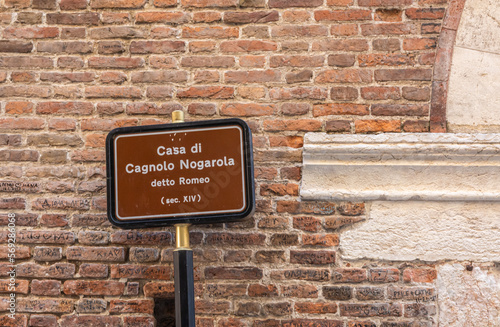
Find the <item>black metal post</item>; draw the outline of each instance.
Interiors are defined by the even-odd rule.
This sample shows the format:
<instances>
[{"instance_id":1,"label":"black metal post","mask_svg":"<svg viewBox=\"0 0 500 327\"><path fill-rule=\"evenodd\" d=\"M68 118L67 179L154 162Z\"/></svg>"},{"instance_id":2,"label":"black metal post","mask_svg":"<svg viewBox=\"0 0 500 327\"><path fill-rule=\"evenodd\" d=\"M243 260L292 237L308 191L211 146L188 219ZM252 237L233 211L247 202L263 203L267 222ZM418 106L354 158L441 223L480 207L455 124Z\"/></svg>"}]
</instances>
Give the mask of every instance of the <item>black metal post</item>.
<instances>
[{"instance_id":1,"label":"black metal post","mask_svg":"<svg viewBox=\"0 0 500 327\"><path fill-rule=\"evenodd\" d=\"M195 327L195 313L194 290L193 252L191 249L178 249L174 251L174 270L175 292L176 327Z\"/></svg>"}]
</instances>

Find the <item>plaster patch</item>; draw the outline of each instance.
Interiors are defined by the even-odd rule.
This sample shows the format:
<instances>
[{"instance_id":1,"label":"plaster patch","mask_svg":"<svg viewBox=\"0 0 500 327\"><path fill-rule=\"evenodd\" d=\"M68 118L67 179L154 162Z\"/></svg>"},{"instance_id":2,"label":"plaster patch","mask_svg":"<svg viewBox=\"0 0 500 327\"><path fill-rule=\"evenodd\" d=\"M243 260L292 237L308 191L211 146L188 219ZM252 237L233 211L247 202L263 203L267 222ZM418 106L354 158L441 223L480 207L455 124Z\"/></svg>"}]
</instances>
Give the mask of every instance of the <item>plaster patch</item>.
<instances>
[{"instance_id":1,"label":"plaster patch","mask_svg":"<svg viewBox=\"0 0 500 327\"><path fill-rule=\"evenodd\" d=\"M499 54L500 54L500 42L497 41L500 39L500 6L498 6L498 0L466 0L465 5L457 32L456 45L460 47Z\"/></svg>"},{"instance_id":2,"label":"plaster patch","mask_svg":"<svg viewBox=\"0 0 500 327\"><path fill-rule=\"evenodd\" d=\"M359 224L354 228L343 232L340 237L340 243L341 255L344 259L353 260L365 258L379 260L402 261L422 260L427 261L452 260L483 262L500 261L500 203L494 202L448 202L426 201L385 201L372 203L369 210L369 219Z\"/></svg>"},{"instance_id":3,"label":"plaster patch","mask_svg":"<svg viewBox=\"0 0 500 327\"><path fill-rule=\"evenodd\" d=\"M450 77L447 108L447 117L449 125L451 131L466 131L472 128L478 131L500 131L500 119L500 86L500 54L496 54L463 48L455 45L453 60ZM500 33L495 43L499 44Z\"/></svg>"},{"instance_id":4,"label":"plaster patch","mask_svg":"<svg viewBox=\"0 0 500 327\"><path fill-rule=\"evenodd\" d=\"M438 302L440 314L439 315L439 326L455 327L472 326L491 327L496 326L500 326L500 275L480 268L476 267L471 271L467 271L462 264L446 264L438 268L437 286L439 295Z\"/></svg>"}]
</instances>

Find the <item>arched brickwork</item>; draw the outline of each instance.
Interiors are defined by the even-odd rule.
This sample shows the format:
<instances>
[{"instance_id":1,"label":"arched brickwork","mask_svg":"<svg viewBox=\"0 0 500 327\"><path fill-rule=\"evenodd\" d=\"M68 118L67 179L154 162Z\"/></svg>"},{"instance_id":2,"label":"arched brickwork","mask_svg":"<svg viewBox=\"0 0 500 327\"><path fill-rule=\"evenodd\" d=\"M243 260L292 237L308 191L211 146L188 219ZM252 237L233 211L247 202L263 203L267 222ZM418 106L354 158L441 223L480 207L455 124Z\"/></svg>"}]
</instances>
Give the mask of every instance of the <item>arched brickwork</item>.
<instances>
[{"instance_id":1,"label":"arched brickwork","mask_svg":"<svg viewBox=\"0 0 500 327\"><path fill-rule=\"evenodd\" d=\"M451 0L446 13L439 39L433 74L430 120L430 132L446 132L446 106L450 72L451 68L453 49L455 42L457 31L465 4L465 0Z\"/></svg>"}]
</instances>

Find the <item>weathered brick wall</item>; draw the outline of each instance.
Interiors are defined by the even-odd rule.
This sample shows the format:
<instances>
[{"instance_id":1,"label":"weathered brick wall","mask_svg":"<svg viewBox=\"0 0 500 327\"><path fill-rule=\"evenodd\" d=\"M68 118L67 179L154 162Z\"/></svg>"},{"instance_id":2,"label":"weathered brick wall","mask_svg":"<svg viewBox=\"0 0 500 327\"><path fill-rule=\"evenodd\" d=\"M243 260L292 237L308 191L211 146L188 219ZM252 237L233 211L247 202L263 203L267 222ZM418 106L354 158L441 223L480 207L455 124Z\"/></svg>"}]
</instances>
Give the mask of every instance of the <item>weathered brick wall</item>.
<instances>
[{"instance_id":1,"label":"weathered brick wall","mask_svg":"<svg viewBox=\"0 0 500 327\"><path fill-rule=\"evenodd\" d=\"M206 327L323 326L431 326L436 313L434 280L437 276L434 267L419 263L358 261L342 262L338 246L341 229L364 219L364 203L301 202L299 197L303 136L309 130L335 133L408 132L430 131L433 72L439 35L448 4L447 0L81 0L2 0L0 16L0 95L1 99L0 136L0 221L2 225L0 258L1 326L155 326L167 326L172 317L162 317L164 310L172 312L173 284L172 252L174 235L171 228L128 231L113 229L106 219L104 143L107 132L116 127L169 123L172 110L184 110L187 121L240 116L248 122L254 134L257 211L253 217L242 223L193 227L191 236L194 249L198 325ZM8 318L7 214L14 212L17 218L17 313L15 321Z\"/></svg>"}]
</instances>

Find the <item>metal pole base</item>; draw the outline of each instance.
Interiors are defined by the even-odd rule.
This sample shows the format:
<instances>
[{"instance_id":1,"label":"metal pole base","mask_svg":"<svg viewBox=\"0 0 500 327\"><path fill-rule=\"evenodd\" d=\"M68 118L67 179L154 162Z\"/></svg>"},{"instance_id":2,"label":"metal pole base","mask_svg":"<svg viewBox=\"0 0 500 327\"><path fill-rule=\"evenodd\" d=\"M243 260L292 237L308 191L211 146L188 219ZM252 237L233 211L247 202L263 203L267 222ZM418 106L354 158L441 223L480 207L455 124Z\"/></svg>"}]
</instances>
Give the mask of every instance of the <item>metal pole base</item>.
<instances>
[{"instance_id":1,"label":"metal pole base","mask_svg":"<svg viewBox=\"0 0 500 327\"><path fill-rule=\"evenodd\" d=\"M176 327L195 327L194 277L193 264L193 251L189 249L174 250L174 270L175 294Z\"/></svg>"}]
</instances>

